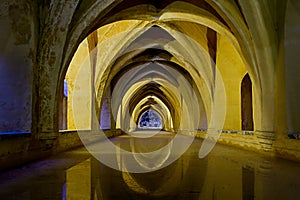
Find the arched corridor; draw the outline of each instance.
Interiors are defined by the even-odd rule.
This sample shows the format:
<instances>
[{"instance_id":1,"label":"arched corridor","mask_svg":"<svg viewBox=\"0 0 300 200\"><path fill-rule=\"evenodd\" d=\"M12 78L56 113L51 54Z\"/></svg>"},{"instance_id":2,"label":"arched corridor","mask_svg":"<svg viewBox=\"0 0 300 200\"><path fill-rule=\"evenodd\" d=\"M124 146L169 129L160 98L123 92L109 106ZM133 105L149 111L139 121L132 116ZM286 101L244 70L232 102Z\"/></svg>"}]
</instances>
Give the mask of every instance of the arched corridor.
<instances>
[{"instance_id":1,"label":"arched corridor","mask_svg":"<svg viewBox=\"0 0 300 200\"><path fill-rule=\"evenodd\" d=\"M92 191L87 199L101 199L99 188L106 189L94 184L93 175L102 177L92 170L93 163L98 167L103 164L107 167L120 171L125 182L142 194L133 198L146 198L144 191L160 194L177 188L167 184L152 185L146 181L144 189L136 181L134 173L142 173L141 178L157 171L175 182L183 182L183 193L184 199L194 195L192 187L201 186L206 193L221 195L219 183L229 181L227 177L214 180L207 178L211 183L196 183L192 185L185 185L183 177L179 178L179 174L192 174L198 165L208 165L213 169L224 161L210 160L210 153L217 157L213 150L224 146L228 159L238 163L239 175L231 171L238 180L233 183L239 188L231 199L264 199L263 184L265 180L257 174L261 169L252 163L232 159L233 148L240 153L237 157L243 157L248 151L255 161L263 155L269 160L278 159L285 165L290 162L291 168L300 166L300 112L299 57L296 52L300 47L300 33L298 29L300 6L297 0L250 1L204 0L157 1L153 0L118 0L31 1L21 0L17 3L6 0L0 7L1 42L0 55L0 149L0 170L9 170L17 166L53 155L59 156L61 152L84 146L89 153L85 152L85 163L89 166ZM194 158L188 151L196 152L198 161L192 162L171 176L166 169L178 168L176 164ZM201 176L210 176L214 173L205 168ZM286 181L286 185L297 183L296 176ZM200 192L194 196L211 199L220 197L209 197ZM248 180L256 183L250 187L244 187ZM297 194L281 193L292 198ZM107 195L104 199L118 198ZM124 161L131 163L124 168ZM287 165L284 172L290 174ZM277 197L267 193L266 197ZM276 162L274 168L282 165ZM173 195L162 197L172 199ZM67 166L79 163L75 155L76 162ZM229 195L229 189L224 194Z\"/></svg>"}]
</instances>

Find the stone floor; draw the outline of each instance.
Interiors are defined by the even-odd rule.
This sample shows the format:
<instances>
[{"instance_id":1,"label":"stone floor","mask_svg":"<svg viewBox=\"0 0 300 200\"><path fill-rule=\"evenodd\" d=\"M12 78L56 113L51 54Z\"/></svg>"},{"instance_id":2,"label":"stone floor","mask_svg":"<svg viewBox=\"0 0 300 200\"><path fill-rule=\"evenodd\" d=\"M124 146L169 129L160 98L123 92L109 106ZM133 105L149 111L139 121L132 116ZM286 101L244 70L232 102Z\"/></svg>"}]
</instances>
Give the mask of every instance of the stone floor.
<instances>
[{"instance_id":1,"label":"stone floor","mask_svg":"<svg viewBox=\"0 0 300 200\"><path fill-rule=\"evenodd\" d=\"M168 161L164 158L172 157L172 153L167 149L163 151L158 151L164 146L172 144L173 135L164 135L152 140L138 139L129 136L125 136L112 139L114 145L137 154L133 156L137 165L152 171L147 173L130 173L125 171L132 171L131 164L127 162L128 158L117 151L113 153L106 152L113 165L120 168L123 172L103 165L84 148L80 148L47 158L0 174L0 199L29 199L34 200L47 199L51 200L62 199L77 199L81 200L88 199L120 199L124 200L145 199L217 199L225 200L246 199L296 199L300 199L300 164L239 149L223 145L217 144L207 157L200 159L198 153L203 141L196 138L191 146L180 158L163 168L163 163ZM146 154L157 150L158 154ZM96 143L95 146L104 144ZM182 143L187 142L182 139Z\"/></svg>"}]
</instances>

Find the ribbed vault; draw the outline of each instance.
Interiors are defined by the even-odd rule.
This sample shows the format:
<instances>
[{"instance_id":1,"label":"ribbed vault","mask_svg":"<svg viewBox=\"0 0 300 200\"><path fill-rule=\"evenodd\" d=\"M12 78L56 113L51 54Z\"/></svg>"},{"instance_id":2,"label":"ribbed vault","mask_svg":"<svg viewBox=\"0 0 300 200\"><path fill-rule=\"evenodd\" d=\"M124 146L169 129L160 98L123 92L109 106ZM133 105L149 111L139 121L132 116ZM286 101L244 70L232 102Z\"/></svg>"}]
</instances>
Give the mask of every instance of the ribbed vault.
<instances>
[{"instance_id":1,"label":"ribbed vault","mask_svg":"<svg viewBox=\"0 0 300 200\"><path fill-rule=\"evenodd\" d=\"M155 62L161 65L174 66L179 69L192 80L192 86L197 94L197 100L201 108L200 114L204 122L199 122L199 129L205 128L211 123L213 110L217 100L215 96L217 83L220 79L215 77L219 76L224 80L229 80L234 73L228 73L225 68L226 63L222 51L231 49L240 64L237 70L239 75L235 82L240 84L242 78L247 72L250 76L253 84L254 97L254 125L256 130L265 130L272 132L274 128L273 123L274 104L269 101L274 97L273 80L272 76L268 79L262 78L273 74L277 54L274 50L273 46L278 44L279 39L273 34L269 34L266 23L270 17L274 17L274 13L270 15L264 15L260 18L251 17L246 7L253 8L259 4L259 8L251 11L260 16L264 9L265 4L230 1L164 1L163 3L154 1L116 1L106 2L101 5L92 2L79 4L70 24L74 28L69 33L66 42L65 51L61 72L61 81L75 51L81 48L80 42L86 41L88 45L89 57L92 66L95 94L95 108L99 116L105 92L113 88L118 78L132 68L146 65L150 62ZM261 32L254 31L257 24L263 25L267 29ZM258 45L259 41L269 48L260 49ZM138 100L131 100L130 109L132 109ZM280 7L279 3L275 3L271 6ZM274 26L280 21L272 21ZM229 88L230 84L225 84L225 89ZM159 40L152 36L159 35ZM265 91L269 94L262 96ZM239 113L238 108L233 108ZM87 24L80 27L79 24ZM237 62L233 61L238 66Z\"/></svg>"}]
</instances>

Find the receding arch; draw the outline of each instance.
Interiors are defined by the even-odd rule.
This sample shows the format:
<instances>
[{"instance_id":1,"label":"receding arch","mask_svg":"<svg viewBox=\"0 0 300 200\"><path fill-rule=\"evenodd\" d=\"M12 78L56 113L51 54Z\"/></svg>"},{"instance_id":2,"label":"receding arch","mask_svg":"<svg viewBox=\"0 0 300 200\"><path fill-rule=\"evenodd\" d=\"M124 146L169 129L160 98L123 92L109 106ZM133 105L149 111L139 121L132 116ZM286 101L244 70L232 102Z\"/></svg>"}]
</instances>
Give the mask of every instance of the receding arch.
<instances>
[{"instance_id":1,"label":"receding arch","mask_svg":"<svg viewBox=\"0 0 300 200\"><path fill-rule=\"evenodd\" d=\"M106 1L101 3L97 2L83 3L74 3L72 10L77 7L81 11L73 11L72 16L57 15L63 17L67 20L60 20L59 25L64 25L69 22L68 26L61 27L69 27L68 31L63 32L60 38L68 38L62 46L59 42L55 42L50 49L63 49L62 59L57 59L57 64L60 68L52 72L53 80L50 79L51 75L46 74L44 82L48 79L55 86L59 85L76 50L81 41L90 33L102 26L108 23L126 18L119 15L114 18L115 13L120 13L120 10L115 10L119 12L113 12L114 8L120 4L120 1ZM245 26L240 26L232 20L237 12L231 12L231 9L226 9L228 5L232 7L236 4L233 2L226 4L221 2L207 1L207 2L215 12L204 12L200 10L193 14L200 15L205 18L201 25L208 21L210 29L221 30L220 34L228 36L240 52L244 52L251 55L240 55L248 61L249 66L248 70L252 78L254 90L256 94L255 103L257 112L261 107L263 111L272 106L270 102L271 96L266 100L261 98L261 90L269 90L271 83L262 89L260 77L269 72L265 69L263 74L258 73L258 66L255 61L255 52L256 48L253 48L252 41ZM176 16L178 10L182 11L194 12L195 8L199 7L207 11L207 7L203 8L197 4L190 6L189 5L183 6L182 2L175 1L176 5L162 6L158 7L161 9L154 9L150 6L148 1L137 1L137 4L126 4L130 1L122 1L123 5L135 8L135 5L143 4L149 12L145 12L141 10L143 14L139 18L151 21L155 20L162 21L173 21L172 16ZM49 91L54 94L49 101L42 101L40 110L47 109L49 105L52 105L50 117L44 116L40 113L41 116L46 118L48 123L41 122L41 127L46 130L51 129L49 124L53 124L55 128L58 123L53 121L58 115L59 92L56 86L56 91ZM262 114L256 112L256 126L261 130L268 127L261 127L261 115L273 116L270 108ZM49 56L43 54L52 51L41 51L40 56L45 64ZM163 7L168 13L162 17L159 12ZM41 92L41 96L49 93L48 88ZM247 6L247 2L243 2L242 8ZM259 2L253 1L250 5L255 5ZM63 10L57 9L62 12L67 9L67 5ZM245 17L251 20L252 13L251 15ZM192 15L186 15L190 20ZM230 11L232 15L228 14L226 10ZM58 3L54 6L61 6ZM240 18L236 18L239 23ZM198 22L202 20L194 19ZM254 23L250 28L256 25ZM58 72L59 76L54 74ZM235 33L231 34L231 30ZM237 30L241 30L237 34ZM45 37L45 41L49 37ZM262 40L267 42L268 40ZM263 53L259 55L265 55ZM240 35L246 36L241 37Z\"/></svg>"},{"instance_id":2,"label":"receding arch","mask_svg":"<svg viewBox=\"0 0 300 200\"><path fill-rule=\"evenodd\" d=\"M162 129L163 125L163 122L161 116L154 110L150 108L143 113L142 114L138 119L138 128L141 129Z\"/></svg>"}]
</instances>

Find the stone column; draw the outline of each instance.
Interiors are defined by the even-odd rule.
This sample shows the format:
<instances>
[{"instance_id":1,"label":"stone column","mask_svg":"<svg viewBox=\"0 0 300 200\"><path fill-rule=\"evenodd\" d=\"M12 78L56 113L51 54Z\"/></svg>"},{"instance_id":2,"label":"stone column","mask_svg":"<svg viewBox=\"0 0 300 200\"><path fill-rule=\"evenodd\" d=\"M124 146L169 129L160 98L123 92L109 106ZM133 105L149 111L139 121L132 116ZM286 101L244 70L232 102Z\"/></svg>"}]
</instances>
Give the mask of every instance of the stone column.
<instances>
[{"instance_id":1,"label":"stone column","mask_svg":"<svg viewBox=\"0 0 300 200\"><path fill-rule=\"evenodd\" d=\"M61 72L65 45L67 40L68 27L72 19L75 10L77 6L78 0L73 1L67 1L63 3L59 1L50 4L40 5L38 8L40 28L38 34L38 41L36 61L34 68L34 84L35 82L33 99L34 107L34 113L35 111L33 122L36 125L33 131L39 133L38 138L42 140L53 140L58 136L59 124L59 103L60 95L62 95L62 88L61 86L65 77L65 72Z\"/></svg>"},{"instance_id":2,"label":"stone column","mask_svg":"<svg viewBox=\"0 0 300 200\"><path fill-rule=\"evenodd\" d=\"M299 13L300 7L300 2L296 0L290 0L287 5L285 27L285 63L286 85L286 101L287 117L287 121L288 133L291 135L295 135L300 134L300 83L300 59L299 55L300 43L300 28L299 30L300 17Z\"/></svg>"}]
</instances>

